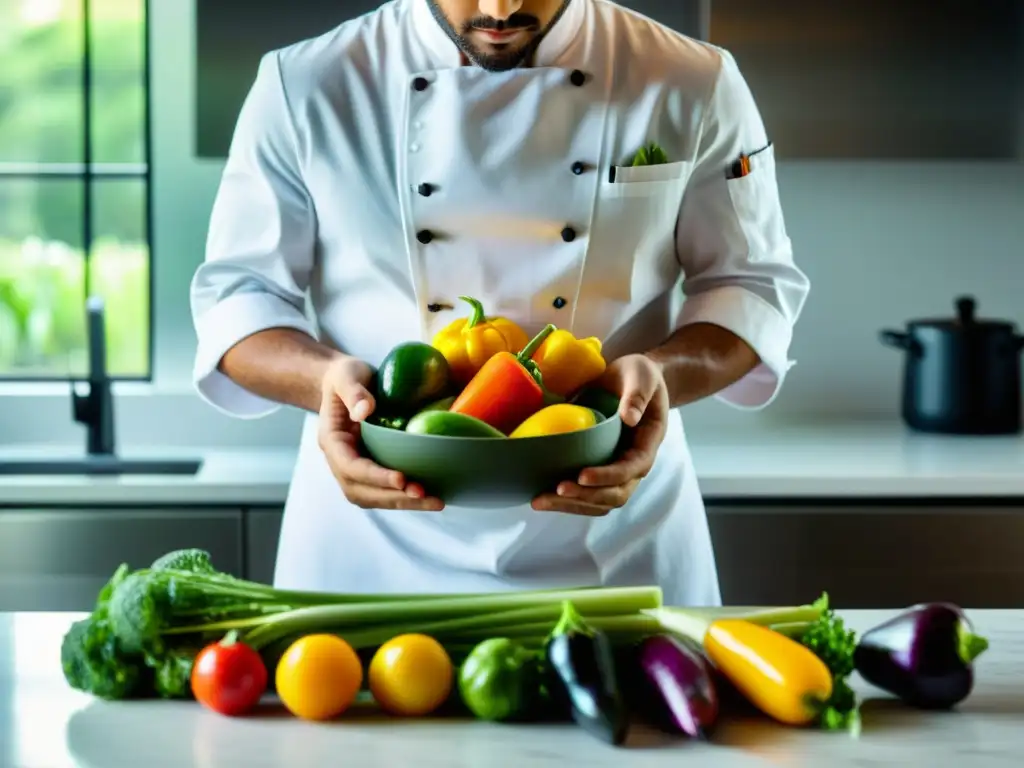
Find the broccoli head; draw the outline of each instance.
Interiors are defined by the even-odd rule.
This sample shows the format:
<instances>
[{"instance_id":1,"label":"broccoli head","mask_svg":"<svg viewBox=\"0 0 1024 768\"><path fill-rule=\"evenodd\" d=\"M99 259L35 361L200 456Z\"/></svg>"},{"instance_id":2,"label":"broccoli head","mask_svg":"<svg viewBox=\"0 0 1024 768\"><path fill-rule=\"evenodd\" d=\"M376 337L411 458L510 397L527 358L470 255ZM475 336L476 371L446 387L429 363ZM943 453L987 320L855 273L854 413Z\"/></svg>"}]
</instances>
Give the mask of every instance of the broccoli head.
<instances>
[{"instance_id":1,"label":"broccoli head","mask_svg":"<svg viewBox=\"0 0 1024 768\"><path fill-rule=\"evenodd\" d=\"M161 698L170 699L188 699L193 697L191 686L191 673L195 659L199 652L197 648L184 647L172 649L157 659L150 659L146 661L153 666L155 674L154 685L156 694Z\"/></svg>"},{"instance_id":2,"label":"broccoli head","mask_svg":"<svg viewBox=\"0 0 1024 768\"><path fill-rule=\"evenodd\" d=\"M129 653L160 655L163 647L160 635L162 629L170 624L171 602L165 585L153 571L135 571L122 580L113 591L107 606L111 628L122 648Z\"/></svg>"},{"instance_id":3,"label":"broccoli head","mask_svg":"<svg viewBox=\"0 0 1024 768\"><path fill-rule=\"evenodd\" d=\"M95 609L100 610L105 609L118 585L126 579L130 575L131 570L127 563L122 563L115 571L113 575L99 592Z\"/></svg>"},{"instance_id":4,"label":"broccoli head","mask_svg":"<svg viewBox=\"0 0 1024 768\"><path fill-rule=\"evenodd\" d=\"M190 548L170 552L160 557L152 564L151 569L156 571L169 570L212 574L217 573L210 555L207 551L196 548Z\"/></svg>"},{"instance_id":5,"label":"broccoli head","mask_svg":"<svg viewBox=\"0 0 1024 768\"><path fill-rule=\"evenodd\" d=\"M133 657L123 652L106 616L95 615L76 622L70 627L63 640L61 650L61 661L65 679L72 688L106 699L122 699L132 697L142 688L146 677L141 657Z\"/></svg>"}]
</instances>

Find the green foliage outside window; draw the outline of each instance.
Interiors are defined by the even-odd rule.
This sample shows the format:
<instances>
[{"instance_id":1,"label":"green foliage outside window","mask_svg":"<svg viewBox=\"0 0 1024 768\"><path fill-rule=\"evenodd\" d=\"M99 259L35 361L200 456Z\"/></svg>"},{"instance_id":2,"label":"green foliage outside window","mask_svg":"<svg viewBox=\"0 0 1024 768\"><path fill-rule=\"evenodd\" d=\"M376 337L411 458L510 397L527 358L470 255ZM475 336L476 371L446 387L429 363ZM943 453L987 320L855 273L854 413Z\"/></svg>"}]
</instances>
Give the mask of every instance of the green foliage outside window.
<instances>
[{"instance_id":1,"label":"green foliage outside window","mask_svg":"<svg viewBox=\"0 0 1024 768\"><path fill-rule=\"evenodd\" d=\"M87 365L84 308L87 281L82 229L85 184L76 175L83 160L83 23L80 0L0 0L0 378L80 377ZM146 201L148 179L145 166L144 0L92 0L92 152L97 174L93 182L93 247L88 269L90 291L105 298L107 309L108 366L114 376L141 377L149 374L149 254Z\"/></svg>"}]
</instances>

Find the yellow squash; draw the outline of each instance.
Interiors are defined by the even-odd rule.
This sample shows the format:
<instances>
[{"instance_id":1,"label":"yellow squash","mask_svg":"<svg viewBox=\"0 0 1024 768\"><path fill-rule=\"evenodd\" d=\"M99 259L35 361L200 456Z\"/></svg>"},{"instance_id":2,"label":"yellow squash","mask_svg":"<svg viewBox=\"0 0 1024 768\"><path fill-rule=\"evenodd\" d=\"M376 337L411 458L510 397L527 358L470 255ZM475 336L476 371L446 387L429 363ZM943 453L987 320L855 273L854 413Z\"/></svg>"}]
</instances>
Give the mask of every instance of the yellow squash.
<instances>
[{"instance_id":1,"label":"yellow squash","mask_svg":"<svg viewBox=\"0 0 1024 768\"><path fill-rule=\"evenodd\" d=\"M510 438L525 438L559 434L583 430L592 427L600 420L596 412L589 408L573 404L563 404L550 405L535 413L524 421L510 434Z\"/></svg>"},{"instance_id":2,"label":"yellow squash","mask_svg":"<svg viewBox=\"0 0 1024 768\"><path fill-rule=\"evenodd\" d=\"M825 663L804 645L766 627L742 620L720 620L712 623L705 636L704 645L708 657L727 679L759 710L781 723L796 726L810 725L832 695L833 679Z\"/></svg>"},{"instance_id":3,"label":"yellow squash","mask_svg":"<svg viewBox=\"0 0 1024 768\"><path fill-rule=\"evenodd\" d=\"M467 384L490 358L501 351L516 355L530 342L525 331L512 321L502 317L487 318L481 302L471 297L459 296L461 300L469 304L472 309L470 317L456 319L436 334L432 341L432 346L439 350L448 362L452 379L461 386Z\"/></svg>"},{"instance_id":4,"label":"yellow squash","mask_svg":"<svg viewBox=\"0 0 1024 768\"><path fill-rule=\"evenodd\" d=\"M556 330L545 341L532 358L540 370L545 388L551 393L566 397L600 377L606 369L606 362L603 357L601 341L595 337L576 339L570 331Z\"/></svg>"}]
</instances>

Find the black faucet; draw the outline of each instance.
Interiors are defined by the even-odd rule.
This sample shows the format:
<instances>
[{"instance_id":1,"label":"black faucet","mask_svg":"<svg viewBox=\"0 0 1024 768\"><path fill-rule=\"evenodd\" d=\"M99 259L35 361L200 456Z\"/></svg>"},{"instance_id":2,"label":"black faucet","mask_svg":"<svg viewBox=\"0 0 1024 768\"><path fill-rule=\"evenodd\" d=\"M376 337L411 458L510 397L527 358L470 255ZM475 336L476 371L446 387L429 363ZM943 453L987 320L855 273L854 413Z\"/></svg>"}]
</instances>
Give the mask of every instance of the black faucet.
<instances>
[{"instance_id":1,"label":"black faucet","mask_svg":"<svg viewBox=\"0 0 1024 768\"><path fill-rule=\"evenodd\" d=\"M103 300L97 297L89 297L86 306L88 355L89 363L88 379L89 393L83 396L73 389L72 394L73 418L87 429L87 452L89 456L112 457L115 452L114 414L111 383L106 364L107 350L105 330L105 314Z\"/></svg>"},{"instance_id":2,"label":"black faucet","mask_svg":"<svg viewBox=\"0 0 1024 768\"><path fill-rule=\"evenodd\" d=\"M86 305L89 370L86 382L89 386L88 394L79 394L77 388L78 382L72 382L72 405L73 419L87 428L86 455L82 457L13 459L0 462L0 476L21 475L179 475L194 476L203 465L202 459L184 458L122 458L115 455L115 439L114 416L111 380L107 371L104 307L101 298L89 298Z\"/></svg>"}]
</instances>

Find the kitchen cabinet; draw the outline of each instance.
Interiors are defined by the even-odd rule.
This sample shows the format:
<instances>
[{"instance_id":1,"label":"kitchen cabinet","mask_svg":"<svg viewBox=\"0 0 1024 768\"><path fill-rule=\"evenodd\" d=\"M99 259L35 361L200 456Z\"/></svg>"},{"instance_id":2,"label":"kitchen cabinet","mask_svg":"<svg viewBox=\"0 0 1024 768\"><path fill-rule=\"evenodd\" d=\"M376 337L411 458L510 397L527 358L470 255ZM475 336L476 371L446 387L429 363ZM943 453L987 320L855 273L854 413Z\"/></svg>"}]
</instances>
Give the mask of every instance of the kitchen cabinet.
<instances>
[{"instance_id":1,"label":"kitchen cabinet","mask_svg":"<svg viewBox=\"0 0 1024 768\"><path fill-rule=\"evenodd\" d=\"M197 547L209 551L216 566L221 570L238 576L242 575L242 509L207 509L190 507L146 510L128 508L0 509L0 611L88 611L94 606L97 594L118 566L124 561L133 567L145 567L162 554L178 548Z\"/></svg>"},{"instance_id":2,"label":"kitchen cabinet","mask_svg":"<svg viewBox=\"0 0 1024 768\"><path fill-rule=\"evenodd\" d=\"M245 556L245 573L247 579L267 584L272 584L277 554L278 541L284 511L280 507L246 508L244 520Z\"/></svg>"},{"instance_id":3,"label":"kitchen cabinet","mask_svg":"<svg viewBox=\"0 0 1024 768\"><path fill-rule=\"evenodd\" d=\"M948 600L976 608L1019 607L1024 604L1024 507L953 505L929 505L924 499L909 507L859 501L852 505L762 503L741 506L706 502L725 603L787 605L813 600L823 591L828 591L835 604L847 608L897 608L921 601Z\"/></svg>"},{"instance_id":4,"label":"kitchen cabinet","mask_svg":"<svg viewBox=\"0 0 1024 768\"><path fill-rule=\"evenodd\" d=\"M711 0L709 40L733 52L753 91L780 157L842 159L1024 159L1024 4L1016 0L934 0L928 3L885 0Z\"/></svg>"}]
</instances>

